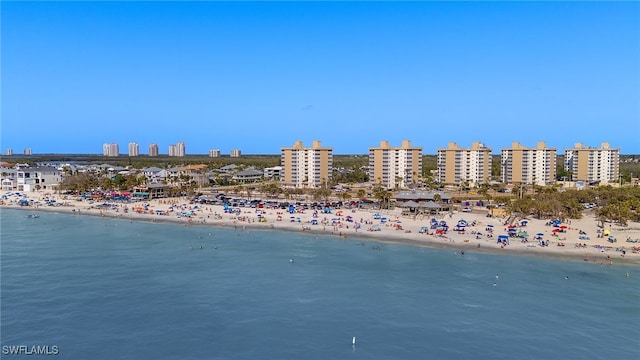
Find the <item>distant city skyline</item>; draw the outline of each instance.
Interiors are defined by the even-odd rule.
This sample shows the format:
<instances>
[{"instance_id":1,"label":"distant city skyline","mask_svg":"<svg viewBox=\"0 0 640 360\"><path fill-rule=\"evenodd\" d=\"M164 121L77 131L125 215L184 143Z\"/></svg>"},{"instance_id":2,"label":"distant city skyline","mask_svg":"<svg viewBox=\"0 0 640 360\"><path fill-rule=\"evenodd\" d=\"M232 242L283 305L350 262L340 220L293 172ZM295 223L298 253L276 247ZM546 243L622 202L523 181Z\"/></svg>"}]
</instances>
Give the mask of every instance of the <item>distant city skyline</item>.
<instances>
[{"instance_id":1,"label":"distant city skyline","mask_svg":"<svg viewBox=\"0 0 640 360\"><path fill-rule=\"evenodd\" d=\"M32 149L34 155L46 153L99 154L101 144L116 143L124 150L132 141L146 149L153 143L166 155L169 146L183 140L189 154L205 154L216 148L225 156L238 149L243 154L279 154L280 148L298 141L309 144L318 139L337 154L364 154L384 140L396 145L407 139L430 155L454 142L463 148L480 141L496 154L516 141L530 148L541 142L560 150L573 148L576 143L598 148L604 141L624 154L640 154L640 2L138 2L2 2L2 73L0 149Z\"/></svg>"},{"instance_id":2,"label":"distant city skyline","mask_svg":"<svg viewBox=\"0 0 640 360\"><path fill-rule=\"evenodd\" d=\"M186 142L180 142L176 144L168 144L168 152L160 152L159 147L157 143L150 143L148 153L139 153L139 144L135 142L128 142L128 152L120 152L118 143L103 143L103 156L171 156L180 157L192 155L207 155L211 157L227 156L234 157L241 157L244 152L240 149L233 149L226 153L222 153L219 149L211 149L204 153L192 153L186 152ZM454 142L450 142L444 147L440 147L435 149L431 152L418 146L422 151L422 155L436 155L439 151L452 146L464 149L469 149L479 146L490 149L492 155L500 155L503 150L510 150L515 148L534 149L541 146L558 151L558 154L578 148L591 149L596 150L606 148L620 150L620 148L606 142L598 144L591 144L575 143L571 146L564 148L560 148L552 146L547 146L546 142L542 141L535 144L524 144L514 141L508 146L497 148L493 148L482 142L474 142L470 144L459 144ZM99 155L99 152L79 153L33 153L33 149L29 148L24 150L24 155L55 154ZM337 155L364 155L368 156L372 149L377 147L373 146L359 152L349 153L337 153ZM243 154L246 155L272 155L277 156L281 153L266 152L266 153ZM14 155L12 148L6 148L3 153L5 155ZM403 146L412 142L411 139L402 139ZM389 145L387 140L381 140L381 144ZM319 139L315 139L313 143L321 141ZM277 150L279 151L284 147L282 146ZM627 155L640 155L639 153ZM302 143L300 140L295 143ZM132 145L135 150L132 151Z\"/></svg>"}]
</instances>

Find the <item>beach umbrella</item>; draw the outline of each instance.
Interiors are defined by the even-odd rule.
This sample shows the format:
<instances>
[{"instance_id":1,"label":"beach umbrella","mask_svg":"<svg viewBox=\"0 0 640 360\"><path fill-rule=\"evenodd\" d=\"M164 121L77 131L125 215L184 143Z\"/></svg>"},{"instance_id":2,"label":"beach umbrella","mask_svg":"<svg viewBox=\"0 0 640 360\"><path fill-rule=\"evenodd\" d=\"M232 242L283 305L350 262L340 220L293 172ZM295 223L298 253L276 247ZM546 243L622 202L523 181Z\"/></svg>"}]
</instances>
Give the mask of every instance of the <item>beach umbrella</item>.
<instances>
[{"instance_id":1,"label":"beach umbrella","mask_svg":"<svg viewBox=\"0 0 640 360\"><path fill-rule=\"evenodd\" d=\"M569 228L565 225L560 226L561 229L565 229Z\"/></svg>"},{"instance_id":2,"label":"beach umbrella","mask_svg":"<svg viewBox=\"0 0 640 360\"><path fill-rule=\"evenodd\" d=\"M537 233L536 236L544 236L544 234L542 233Z\"/></svg>"}]
</instances>

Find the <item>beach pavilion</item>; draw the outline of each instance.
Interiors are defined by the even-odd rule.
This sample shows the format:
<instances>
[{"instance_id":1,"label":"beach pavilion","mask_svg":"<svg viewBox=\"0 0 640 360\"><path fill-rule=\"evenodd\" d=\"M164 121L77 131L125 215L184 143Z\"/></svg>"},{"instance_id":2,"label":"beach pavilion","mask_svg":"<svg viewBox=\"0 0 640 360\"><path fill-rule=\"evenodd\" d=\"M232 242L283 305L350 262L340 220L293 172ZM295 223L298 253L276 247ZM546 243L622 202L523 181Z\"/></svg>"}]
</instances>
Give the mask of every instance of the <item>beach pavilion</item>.
<instances>
[{"instance_id":1,"label":"beach pavilion","mask_svg":"<svg viewBox=\"0 0 640 360\"><path fill-rule=\"evenodd\" d=\"M441 211L448 211L450 207L451 196L443 192L437 191L408 191L406 192L400 192L394 197L399 207L407 209L409 213L437 213ZM438 201L434 200L439 197Z\"/></svg>"}]
</instances>

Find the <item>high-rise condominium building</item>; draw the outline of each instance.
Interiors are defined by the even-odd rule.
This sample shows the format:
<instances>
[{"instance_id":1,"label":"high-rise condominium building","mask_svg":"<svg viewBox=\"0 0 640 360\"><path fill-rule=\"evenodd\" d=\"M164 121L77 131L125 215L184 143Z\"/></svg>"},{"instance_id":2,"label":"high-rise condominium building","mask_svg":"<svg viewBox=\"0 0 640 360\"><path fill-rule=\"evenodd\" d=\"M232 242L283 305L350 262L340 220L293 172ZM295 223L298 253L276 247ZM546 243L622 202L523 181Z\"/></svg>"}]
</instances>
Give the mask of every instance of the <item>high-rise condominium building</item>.
<instances>
[{"instance_id":1,"label":"high-rise condominium building","mask_svg":"<svg viewBox=\"0 0 640 360\"><path fill-rule=\"evenodd\" d=\"M110 156L112 157L119 156L119 145L116 143L106 143L104 144L103 145L103 155L106 156Z\"/></svg>"},{"instance_id":2,"label":"high-rise condominium building","mask_svg":"<svg viewBox=\"0 0 640 360\"><path fill-rule=\"evenodd\" d=\"M157 144L155 143L150 143L148 147L148 156L158 156L159 152L159 148Z\"/></svg>"},{"instance_id":3,"label":"high-rise condominium building","mask_svg":"<svg viewBox=\"0 0 640 360\"><path fill-rule=\"evenodd\" d=\"M132 142L128 144L128 154L130 157L139 156L139 146L136 142Z\"/></svg>"},{"instance_id":4,"label":"high-rise condominium building","mask_svg":"<svg viewBox=\"0 0 640 360\"><path fill-rule=\"evenodd\" d=\"M417 184L422 173L422 153L423 149L420 147L412 147L409 140L405 140L400 147L391 147L388 141L381 141L380 146L369 149L369 181L374 184L379 184L386 188L404 188L411 184Z\"/></svg>"},{"instance_id":5,"label":"high-rise condominium building","mask_svg":"<svg viewBox=\"0 0 640 360\"><path fill-rule=\"evenodd\" d=\"M9 148L8 147L5 151L5 155L13 155L13 149Z\"/></svg>"},{"instance_id":6,"label":"high-rise condominium building","mask_svg":"<svg viewBox=\"0 0 640 360\"><path fill-rule=\"evenodd\" d=\"M25 148L23 154L26 155L32 155L32 149L30 148Z\"/></svg>"},{"instance_id":7,"label":"high-rise condominium building","mask_svg":"<svg viewBox=\"0 0 640 360\"><path fill-rule=\"evenodd\" d=\"M304 148L302 141L297 141L291 148L281 148L281 166L283 167L281 177L281 182L283 186L294 187L308 187L312 188L324 186L332 179L333 157L333 148L321 148L320 141L313 141L311 148Z\"/></svg>"},{"instance_id":8,"label":"high-rise condominium building","mask_svg":"<svg viewBox=\"0 0 640 360\"><path fill-rule=\"evenodd\" d=\"M536 148L526 148L517 142L513 142L511 148L501 149L501 155L502 181L509 184L513 183L532 184L542 186L554 183L556 179L556 149L547 148L545 142L538 142Z\"/></svg>"},{"instance_id":9,"label":"high-rise condominium building","mask_svg":"<svg viewBox=\"0 0 640 360\"><path fill-rule=\"evenodd\" d=\"M486 183L490 182L491 166L491 149L479 142L473 142L471 148L463 149L455 143L449 143L447 148L442 148L437 150L438 181L442 183L458 185L465 183L469 185L474 185Z\"/></svg>"},{"instance_id":10,"label":"high-rise condominium building","mask_svg":"<svg viewBox=\"0 0 640 360\"><path fill-rule=\"evenodd\" d=\"M212 149L214 150L209 150L209 157L215 158L216 157L220 157L221 153L219 149Z\"/></svg>"},{"instance_id":11,"label":"high-rise condominium building","mask_svg":"<svg viewBox=\"0 0 640 360\"><path fill-rule=\"evenodd\" d=\"M169 156L184 157L186 152L185 150L185 146L184 142L178 142L177 144L173 145L169 145Z\"/></svg>"},{"instance_id":12,"label":"high-rise condominium building","mask_svg":"<svg viewBox=\"0 0 640 360\"><path fill-rule=\"evenodd\" d=\"M611 148L608 143L602 143L600 148L594 148L585 146L580 143L576 143L573 149L565 149L565 169L571 172L572 176L571 181L584 181L590 183L600 182L601 183L616 183L619 179L619 149Z\"/></svg>"},{"instance_id":13,"label":"high-rise condominium building","mask_svg":"<svg viewBox=\"0 0 640 360\"><path fill-rule=\"evenodd\" d=\"M230 157L238 158L241 157L241 150L237 149L235 149L230 151Z\"/></svg>"},{"instance_id":14,"label":"high-rise condominium building","mask_svg":"<svg viewBox=\"0 0 640 360\"><path fill-rule=\"evenodd\" d=\"M185 143L183 142L178 142L177 145L177 149L178 153L177 156L184 157L186 154L186 150Z\"/></svg>"}]
</instances>

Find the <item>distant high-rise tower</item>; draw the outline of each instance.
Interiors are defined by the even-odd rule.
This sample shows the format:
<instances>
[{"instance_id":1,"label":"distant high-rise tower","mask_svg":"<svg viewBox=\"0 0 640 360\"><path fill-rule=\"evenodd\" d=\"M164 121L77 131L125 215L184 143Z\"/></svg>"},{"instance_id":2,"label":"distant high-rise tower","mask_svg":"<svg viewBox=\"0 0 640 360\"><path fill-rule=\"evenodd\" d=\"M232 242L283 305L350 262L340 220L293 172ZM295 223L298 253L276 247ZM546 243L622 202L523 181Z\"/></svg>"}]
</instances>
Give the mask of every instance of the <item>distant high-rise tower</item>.
<instances>
[{"instance_id":1,"label":"distant high-rise tower","mask_svg":"<svg viewBox=\"0 0 640 360\"><path fill-rule=\"evenodd\" d=\"M401 187L403 188L410 184L417 184L422 172L422 147L412 147L409 140L404 140L401 147L390 147L388 141L382 141L379 147L369 149L369 181L374 184L379 184L387 188Z\"/></svg>"},{"instance_id":2,"label":"distant high-rise tower","mask_svg":"<svg viewBox=\"0 0 640 360\"><path fill-rule=\"evenodd\" d=\"M103 155L112 157L119 156L119 147L117 143L106 143L104 144L103 145Z\"/></svg>"},{"instance_id":3,"label":"distant high-rise tower","mask_svg":"<svg viewBox=\"0 0 640 360\"><path fill-rule=\"evenodd\" d=\"M219 149L215 149L213 150L209 150L209 157L213 157L212 158L216 157L220 157L220 155L221 153Z\"/></svg>"},{"instance_id":4,"label":"distant high-rise tower","mask_svg":"<svg viewBox=\"0 0 640 360\"><path fill-rule=\"evenodd\" d=\"M298 141L291 148L281 148L281 164L282 168L281 181L284 186L317 188L326 184L332 180L333 158L332 148L322 148L319 141L313 141L313 145L309 148L305 148L302 142Z\"/></svg>"},{"instance_id":5,"label":"distant high-rise tower","mask_svg":"<svg viewBox=\"0 0 640 360\"><path fill-rule=\"evenodd\" d=\"M505 183L512 183L533 184L542 186L551 184L555 182L556 172L556 149L547 148L545 142L539 142L536 148L528 148L524 147L515 141L510 149L502 149L501 154L502 180Z\"/></svg>"},{"instance_id":6,"label":"distant high-rise tower","mask_svg":"<svg viewBox=\"0 0 640 360\"><path fill-rule=\"evenodd\" d=\"M159 148L157 144L153 143L150 143L148 149L148 156L158 156L159 152Z\"/></svg>"},{"instance_id":7,"label":"distant high-rise tower","mask_svg":"<svg viewBox=\"0 0 640 360\"><path fill-rule=\"evenodd\" d=\"M565 170L572 172L572 181L580 181L610 183L616 183L619 179L619 149L611 148L608 143L602 143L600 148L594 148L585 146L578 142L573 149L565 149Z\"/></svg>"},{"instance_id":8,"label":"distant high-rise tower","mask_svg":"<svg viewBox=\"0 0 640 360\"><path fill-rule=\"evenodd\" d=\"M9 148L7 150L6 148L5 155L13 155L13 149Z\"/></svg>"},{"instance_id":9,"label":"distant high-rise tower","mask_svg":"<svg viewBox=\"0 0 640 360\"><path fill-rule=\"evenodd\" d=\"M184 142L179 142L176 144L169 145L169 156L182 157L186 156L185 155L185 146Z\"/></svg>"},{"instance_id":10,"label":"distant high-rise tower","mask_svg":"<svg viewBox=\"0 0 640 360\"><path fill-rule=\"evenodd\" d=\"M136 142L132 142L128 144L128 153L130 157L140 156L139 155L139 146Z\"/></svg>"},{"instance_id":11,"label":"distant high-rise tower","mask_svg":"<svg viewBox=\"0 0 640 360\"><path fill-rule=\"evenodd\" d=\"M486 184L490 182L491 166L491 149L479 142L473 142L471 148L464 149L454 143L449 143L447 148L437 150L438 181L445 184L452 184L459 185L466 181L468 185Z\"/></svg>"},{"instance_id":12,"label":"distant high-rise tower","mask_svg":"<svg viewBox=\"0 0 640 360\"><path fill-rule=\"evenodd\" d=\"M186 150L185 143L183 142L178 142L177 145L177 155L175 156L184 157L186 154Z\"/></svg>"},{"instance_id":13,"label":"distant high-rise tower","mask_svg":"<svg viewBox=\"0 0 640 360\"><path fill-rule=\"evenodd\" d=\"M236 149L230 151L230 157L232 157L236 158L241 157L241 150L237 149Z\"/></svg>"},{"instance_id":14,"label":"distant high-rise tower","mask_svg":"<svg viewBox=\"0 0 640 360\"><path fill-rule=\"evenodd\" d=\"M25 148L23 154L26 155L32 155L32 149L30 148Z\"/></svg>"}]
</instances>

